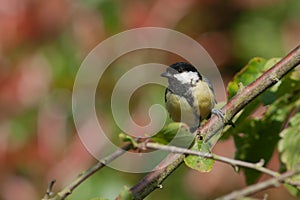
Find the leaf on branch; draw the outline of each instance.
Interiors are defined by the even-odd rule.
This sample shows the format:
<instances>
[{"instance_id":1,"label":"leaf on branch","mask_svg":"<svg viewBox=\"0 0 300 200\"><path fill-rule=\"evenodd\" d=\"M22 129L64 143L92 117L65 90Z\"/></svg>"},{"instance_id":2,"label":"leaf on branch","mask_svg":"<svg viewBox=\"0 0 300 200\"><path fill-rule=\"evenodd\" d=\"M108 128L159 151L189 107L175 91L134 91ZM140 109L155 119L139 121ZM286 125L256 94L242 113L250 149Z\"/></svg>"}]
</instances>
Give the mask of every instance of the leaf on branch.
<instances>
[{"instance_id":1,"label":"leaf on branch","mask_svg":"<svg viewBox=\"0 0 300 200\"><path fill-rule=\"evenodd\" d=\"M133 198L132 192L131 192L129 187L125 186L124 187L124 188L119 195L117 199L118 200L132 200Z\"/></svg>"},{"instance_id":2,"label":"leaf on branch","mask_svg":"<svg viewBox=\"0 0 300 200\"><path fill-rule=\"evenodd\" d=\"M299 166L300 162L300 113L298 113L290 119L289 123L289 127L283 130L280 134L281 139L280 140L278 145L278 149L280 153L280 159L283 164L284 164L286 169L288 170L292 170ZM293 195L298 196L300 195L300 187L296 187L289 185L285 184L289 190ZM291 177L291 181L293 181L300 182L300 177L299 175L292 178Z\"/></svg>"},{"instance_id":3,"label":"leaf on branch","mask_svg":"<svg viewBox=\"0 0 300 200\"><path fill-rule=\"evenodd\" d=\"M207 158L197 156L193 155L190 155L186 157L185 156L184 161L187 166L200 172L210 172L213 166L214 162L214 160ZM205 153L210 153L209 145L208 145L203 142L203 140L196 139L196 140L191 150L194 150L199 151Z\"/></svg>"},{"instance_id":4,"label":"leaf on branch","mask_svg":"<svg viewBox=\"0 0 300 200\"><path fill-rule=\"evenodd\" d=\"M265 67L267 62L266 59L257 57L252 59L251 59L245 67L239 72L234 76L233 80L229 83L227 88L228 92L228 97L229 99L236 95L239 89L239 84L242 83L244 87L248 85L256 79L267 70L266 69Z\"/></svg>"},{"instance_id":5,"label":"leaf on branch","mask_svg":"<svg viewBox=\"0 0 300 200\"><path fill-rule=\"evenodd\" d=\"M279 139L278 132L281 126L281 123L275 122L270 121L270 122L258 120L259 119L254 119L250 120L246 120L239 128L241 132L234 135L234 139L236 148L235 159L242 160L249 162L253 162L255 163L260 161L258 160L264 159L266 163L269 161L273 153L275 147ZM247 184L253 184L260 177L261 173L255 170L251 169L242 168L245 175Z\"/></svg>"},{"instance_id":6,"label":"leaf on branch","mask_svg":"<svg viewBox=\"0 0 300 200\"><path fill-rule=\"evenodd\" d=\"M194 139L194 135L190 133L189 129L187 125L183 123L170 123L161 129L158 133L151 137L151 140L158 143L167 145L168 144L175 146L189 148L192 143Z\"/></svg>"},{"instance_id":7,"label":"leaf on branch","mask_svg":"<svg viewBox=\"0 0 300 200\"><path fill-rule=\"evenodd\" d=\"M245 107L234 120L236 125L236 128L228 128L226 131L225 136L233 135L236 148L235 158L238 159L250 162L257 162L262 159L264 159L266 164L268 163L280 138L279 133L290 114L299 104L300 92L300 76L298 71L294 71L286 76L275 85L266 91L258 98ZM272 65L278 61L278 57L268 60L261 58L254 58L235 76L233 81L229 84L228 89L229 97L231 97L238 92L238 83L241 82L246 86L262 74L265 70L269 69ZM247 169L243 169L246 179L247 184L252 184L259 178L260 173L254 170ZM261 118L250 117L259 106L265 106L268 105L266 112L262 114Z\"/></svg>"},{"instance_id":8,"label":"leaf on branch","mask_svg":"<svg viewBox=\"0 0 300 200\"><path fill-rule=\"evenodd\" d=\"M133 137L124 133L120 133L119 136L120 139L124 142L128 142L131 143L135 148L137 146L136 142Z\"/></svg>"},{"instance_id":9,"label":"leaf on branch","mask_svg":"<svg viewBox=\"0 0 300 200\"><path fill-rule=\"evenodd\" d=\"M252 59L251 59L245 67L239 72L234 76L233 80L229 83L227 88L228 94L228 99L232 98L232 97L238 93L240 83L241 84L245 86L246 86L253 82L255 80L267 70L272 67L272 65L280 60L279 58L273 58L267 61L266 59L257 57ZM257 98L246 106L235 118L233 121L235 121L235 124L239 124L244 122L261 104L262 101L264 106L265 105L269 104L274 101L274 95L269 93L269 91L265 91L261 96ZM230 127L223 135L224 139L229 137L229 136L232 131L233 127Z\"/></svg>"}]
</instances>

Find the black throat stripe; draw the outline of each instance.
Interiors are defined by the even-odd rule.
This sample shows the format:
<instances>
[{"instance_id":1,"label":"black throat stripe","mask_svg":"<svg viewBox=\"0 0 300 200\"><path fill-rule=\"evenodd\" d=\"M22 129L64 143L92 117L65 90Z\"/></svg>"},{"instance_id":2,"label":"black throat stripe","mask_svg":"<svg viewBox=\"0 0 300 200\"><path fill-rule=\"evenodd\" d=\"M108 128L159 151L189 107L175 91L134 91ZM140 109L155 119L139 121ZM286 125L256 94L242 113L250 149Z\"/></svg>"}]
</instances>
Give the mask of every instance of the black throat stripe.
<instances>
[{"instance_id":1,"label":"black throat stripe","mask_svg":"<svg viewBox=\"0 0 300 200\"><path fill-rule=\"evenodd\" d=\"M189 89L192 87L190 84L181 84L177 82L178 83L173 82L175 83L170 83L168 89L167 87L166 92L167 94L167 90L168 91L172 93L185 98L191 107L194 107L194 98L192 94Z\"/></svg>"}]
</instances>

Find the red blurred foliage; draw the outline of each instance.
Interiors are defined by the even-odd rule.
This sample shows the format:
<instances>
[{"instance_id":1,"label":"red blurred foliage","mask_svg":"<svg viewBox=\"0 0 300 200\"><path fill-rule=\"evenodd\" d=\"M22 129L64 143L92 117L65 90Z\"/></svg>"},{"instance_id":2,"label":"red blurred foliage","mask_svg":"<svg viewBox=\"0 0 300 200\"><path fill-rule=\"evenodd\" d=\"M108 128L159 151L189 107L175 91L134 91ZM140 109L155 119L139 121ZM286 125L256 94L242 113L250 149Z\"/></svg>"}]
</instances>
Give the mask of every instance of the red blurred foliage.
<instances>
[{"instance_id":1,"label":"red blurred foliage","mask_svg":"<svg viewBox=\"0 0 300 200\"><path fill-rule=\"evenodd\" d=\"M55 35L61 31L68 21L70 17L70 6L69 1L63 0L44 1L34 0L25 0L21 1L15 0L8 1L4 0L0 0L0 25L1 29L0 34L0 42L2 51L11 50L25 44L30 43L37 43L43 39L51 39Z\"/></svg>"},{"instance_id":2,"label":"red blurred foliage","mask_svg":"<svg viewBox=\"0 0 300 200\"><path fill-rule=\"evenodd\" d=\"M61 35L65 34L74 41L74 45L77 49L73 52L83 55L87 54L94 46L111 34L105 27L103 13L93 6L88 7L84 2L63 0L42 1L38 0L0 0L0 164L0 199L37 199L43 195L50 180L54 178L59 178L55 187L59 188L68 183L81 171L88 167L94 160L88 153L81 143L75 132L74 125L68 121L68 105L59 100L71 102L69 91L63 92L56 96L56 92L64 89L53 87L54 77L54 68L49 61L39 50L48 44L54 43ZM121 26L121 31L132 28L147 26L159 26L179 30L194 38L205 47L218 66L224 68L234 61L234 55L232 48L235 38L232 38L231 29L239 13L245 10L251 10L277 3L283 2L283 0L248 0L242 1L234 0L230 1L206 0L162 0L148 1L133 0L129 1L118 1L118 15ZM212 173L204 175L190 171L184 180L186 190L196 197L203 194L208 198L219 192L226 192L243 186L242 177L233 173L232 169L218 163ZM32 109L36 111L33 128L25 127L32 131L24 141L13 141L14 131L10 126L14 119ZM293 48L294 44L299 43L300 27L297 19L291 19L282 26L284 44L287 49ZM233 142L229 140L216 146L216 151L231 157L234 153ZM276 153L270 164L270 168L278 169L278 164ZM54 95L54 101L46 102L47 97ZM232 184L224 185L224 179L230 180ZM227 81L231 79L225 75L223 79ZM276 196L281 197L276 189ZM290 198L285 192L280 193Z\"/></svg>"}]
</instances>

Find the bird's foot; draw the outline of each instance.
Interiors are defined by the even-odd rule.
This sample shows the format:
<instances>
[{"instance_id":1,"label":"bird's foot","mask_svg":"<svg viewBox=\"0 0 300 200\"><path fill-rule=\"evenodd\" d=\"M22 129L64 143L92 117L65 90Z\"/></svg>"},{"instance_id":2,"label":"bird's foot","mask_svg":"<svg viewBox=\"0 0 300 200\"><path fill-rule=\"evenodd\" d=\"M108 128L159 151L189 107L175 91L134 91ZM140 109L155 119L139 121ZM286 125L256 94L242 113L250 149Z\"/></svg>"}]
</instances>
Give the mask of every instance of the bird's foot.
<instances>
[{"instance_id":1,"label":"bird's foot","mask_svg":"<svg viewBox=\"0 0 300 200\"><path fill-rule=\"evenodd\" d=\"M217 117L221 118L224 123L225 119L225 116L221 109L213 108L211 112L211 113L216 115Z\"/></svg>"}]
</instances>

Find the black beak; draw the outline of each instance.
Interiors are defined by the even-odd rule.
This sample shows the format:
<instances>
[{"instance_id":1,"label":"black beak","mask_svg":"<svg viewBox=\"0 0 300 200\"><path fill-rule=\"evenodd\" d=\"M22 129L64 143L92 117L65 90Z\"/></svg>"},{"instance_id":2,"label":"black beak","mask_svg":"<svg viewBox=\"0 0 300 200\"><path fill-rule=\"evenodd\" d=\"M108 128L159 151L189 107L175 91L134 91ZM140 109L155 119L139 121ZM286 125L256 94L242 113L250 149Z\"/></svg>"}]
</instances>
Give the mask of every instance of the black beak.
<instances>
[{"instance_id":1,"label":"black beak","mask_svg":"<svg viewBox=\"0 0 300 200\"><path fill-rule=\"evenodd\" d=\"M173 75L168 72L165 72L161 74L162 77L171 78L172 76Z\"/></svg>"}]
</instances>

